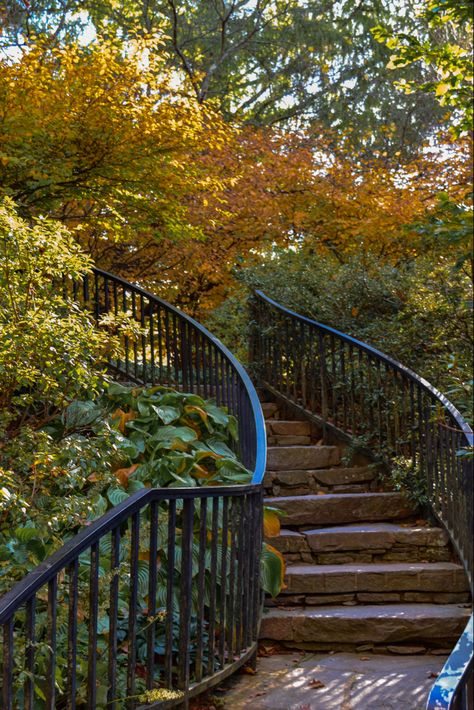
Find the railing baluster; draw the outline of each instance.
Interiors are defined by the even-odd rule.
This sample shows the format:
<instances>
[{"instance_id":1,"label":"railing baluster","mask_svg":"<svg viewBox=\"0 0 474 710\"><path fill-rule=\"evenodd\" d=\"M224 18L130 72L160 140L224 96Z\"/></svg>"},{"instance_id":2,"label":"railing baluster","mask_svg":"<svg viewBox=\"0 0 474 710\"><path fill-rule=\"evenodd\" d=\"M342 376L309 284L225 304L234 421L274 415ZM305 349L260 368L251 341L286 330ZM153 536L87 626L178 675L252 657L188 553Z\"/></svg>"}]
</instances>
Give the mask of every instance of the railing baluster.
<instances>
[{"instance_id":1,"label":"railing baluster","mask_svg":"<svg viewBox=\"0 0 474 710\"><path fill-rule=\"evenodd\" d=\"M98 611L99 579L99 549L97 541L91 547L90 559L91 563L90 570L89 603L88 646L88 674L87 678L88 706L93 710L96 706L97 678L97 633Z\"/></svg>"},{"instance_id":2,"label":"railing baluster","mask_svg":"<svg viewBox=\"0 0 474 710\"><path fill-rule=\"evenodd\" d=\"M67 690L67 696L68 710L75 710L76 706L76 673L77 651L77 623L78 601L78 572L79 566L78 559L75 559L73 563L68 567L69 581L69 598L68 621L68 667Z\"/></svg>"},{"instance_id":3,"label":"railing baluster","mask_svg":"<svg viewBox=\"0 0 474 710\"><path fill-rule=\"evenodd\" d=\"M132 518L130 552L130 580L129 603L128 637L127 678L127 697L135 696L136 657L137 655L137 645L136 641L137 625L138 576L138 566L140 547L140 513L138 512L133 514ZM127 707L134 707L134 701L127 703Z\"/></svg>"},{"instance_id":4,"label":"railing baluster","mask_svg":"<svg viewBox=\"0 0 474 710\"><path fill-rule=\"evenodd\" d=\"M155 619L156 613L157 579L158 551L158 505L157 501L152 501L150 505L150 526L149 549L149 570L148 593L148 616L147 641L147 651L146 684L147 689L153 689L155 665L155 633L156 623Z\"/></svg>"},{"instance_id":5,"label":"railing baluster","mask_svg":"<svg viewBox=\"0 0 474 710\"><path fill-rule=\"evenodd\" d=\"M208 648L208 654L207 675L213 675L215 666L215 644L216 612L216 596L217 574L218 535L219 509L219 498L214 497L212 503L212 521L211 544L210 592L209 597L209 620L208 631L209 635Z\"/></svg>"},{"instance_id":6,"label":"railing baluster","mask_svg":"<svg viewBox=\"0 0 474 710\"><path fill-rule=\"evenodd\" d=\"M192 547L193 535L194 501L191 497L184 500L183 513L182 539L181 581L180 598L179 648L178 683L178 688L186 692L188 688L190 679L190 632L191 610L192 576Z\"/></svg>"},{"instance_id":7,"label":"railing baluster","mask_svg":"<svg viewBox=\"0 0 474 710\"><path fill-rule=\"evenodd\" d=\"M167 688L172 688L173 647L173 637L174 603L173 597L174 581L175 559L176 529L176 500L169 500L168 523L167 571L166 613L165 632L166 637L165 646L165 684Z\"/></svg>"},{"instance_id":8,"label":"railing baluster","mask_svg":"<svg viewBox=\"0 0 474 710\"><path fill-rule=\"evenodd\" d=\"M56 706L56 651L57 603L57 577L55 575L48 583L47 623L48 635L47 633L48 643L50 648L46 676L46 706L47 710L54 710Z\"/></svg>"},{"instance_id":9,"label":"railing baluster","mask_svg":"<svg viewBox=\"0 0 474 710\"><path fill-rule=\"evenodd\" d=\"M120 527L117 527L111 531L111 571L109 613L110 624L109 633L108 679L108 691L107 695L108 705L112 710L116 710L117 686L117 643L118 621L119 587L120 563L120 540L121 538Z\"/></svg>"},{"instance_id":10,"label":"railing baluster","mask_svg":"<svg viewBox=\"0 0 474 710\"><path fill-rule=\"evenodd\" d=\"M3 706L3 710L13 710L13 668L14 646L13 623L13 618L10 618L3 626L3 645L4 649L3 654L3 686L2 690Z\"/></svg>"},{"instance_id":11,"label":"railing baluster","mask_svg":"<svg viewBox=\"0 0 474 710\"><path fill-rule=\"evenodd\" d=\"M236 516L237 503L238 499L232 496L230 511L231 515L230 524L230 534L229 545L230 549L229 574L229 592L228 609L227 640L228 658L229 662L233 661L234 638L235 626L234 616L235 594L235 589L236 577L235 573L236 559L236 543L235 538L237 521Z\"/></svg>"},{"instance_id":12,"label":"railing baluster","mask_svg":"<svg viewBox=\"0 0 474 710\"><path fill-rule=\"evenodd\" d=\"M221 558L220 581L219 619L219 662L222 669L225 663L225 657L226 635L225 631L227 618L226 614L227 584L227 574L228 524L228 509L229 501L227 497L223 498L221 544Z\"/></svg>"},{"instance_id":13,"label":"railing baluster","mask_svg":"<svg viewBox=\"0 0 474 710\"><path fill-rule=\"evenodd\" d=\"M26 604L25 654L25 670L27 674L24 686L25 706L25 710L34 710L35 662L35 626L36 604L36 597L34 595Z\"/></svg>"},{"instance_id":14,"label":"railing baluster","mask_svg":"<svg viewBox=\"0 0 474 710\"><path fill-rule=\"evenodd\" d=\"M205 594L206 570L205 566L206 560L207 524L207 498L201 498L200 507L199 546L198 578L197 581L197 629L196 652L195 675L197 683L201 680L203 675L203 659L204 641L203 637L204 627L204 600Z\"/></svg>"}]
</instances>

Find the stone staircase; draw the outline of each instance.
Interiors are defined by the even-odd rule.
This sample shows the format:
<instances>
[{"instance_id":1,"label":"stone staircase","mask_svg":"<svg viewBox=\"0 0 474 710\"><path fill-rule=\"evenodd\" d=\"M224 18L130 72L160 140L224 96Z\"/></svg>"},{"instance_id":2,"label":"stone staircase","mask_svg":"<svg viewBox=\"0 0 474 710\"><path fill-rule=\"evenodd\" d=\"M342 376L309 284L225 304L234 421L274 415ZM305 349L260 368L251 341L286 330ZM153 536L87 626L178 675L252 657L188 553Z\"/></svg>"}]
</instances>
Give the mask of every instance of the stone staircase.
<instances>
[{"instance_id":1,"label":"stone staircase","mask_svg":"<svg viewBox=\"0 0 474 710\"><path fill-rule=\"evenodd\" d=\"M388 650L399 654L451 648L462 632L470 612L468 581L443 529L423 520L404 495L383 487L377 468L360 454L353 456L350 465L343 462L348 452L347 447L337 442L331 446L323 445L314 423L295 419L290 409L265 400L262 405L266 421L269 450L265 482L266 504L283 511L281 534L267 541L282 553L286 561L286 587L276 600L267 599L259 637L291 647L312 650Z\"/></svg>"}]
</instances>

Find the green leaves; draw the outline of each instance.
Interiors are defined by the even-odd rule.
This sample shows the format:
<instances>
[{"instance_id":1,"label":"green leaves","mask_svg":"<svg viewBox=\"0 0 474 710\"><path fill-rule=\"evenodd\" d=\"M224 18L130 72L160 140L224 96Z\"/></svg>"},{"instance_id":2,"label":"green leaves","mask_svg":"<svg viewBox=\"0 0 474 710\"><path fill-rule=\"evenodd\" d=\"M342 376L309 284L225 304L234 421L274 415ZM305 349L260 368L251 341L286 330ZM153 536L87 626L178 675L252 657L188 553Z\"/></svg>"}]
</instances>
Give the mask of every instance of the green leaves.
<instances>
[{"instance_id":1,"label":"green leaves","mask_svg":"<svg viewBox=\"0 0 474 710\"><path fill-rule=\"evenodd\" d=\"M65 409L62 415L62 421L66 429L71 430L89 426L101 416L102 410L98 404L92 401L85 401L75 400Z\"/></svg>"}]
</instances>

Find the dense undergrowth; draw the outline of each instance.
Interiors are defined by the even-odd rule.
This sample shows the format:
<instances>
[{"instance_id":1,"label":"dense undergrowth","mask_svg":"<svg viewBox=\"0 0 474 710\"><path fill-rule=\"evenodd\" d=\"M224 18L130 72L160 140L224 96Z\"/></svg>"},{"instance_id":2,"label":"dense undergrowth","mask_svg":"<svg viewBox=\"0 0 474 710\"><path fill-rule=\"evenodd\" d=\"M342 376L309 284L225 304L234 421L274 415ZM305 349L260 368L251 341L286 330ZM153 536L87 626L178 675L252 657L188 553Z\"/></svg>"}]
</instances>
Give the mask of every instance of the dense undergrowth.
<instances>
[{"instance_id":1,"label":"dense undergrowth","mask_svg":"<svg viewBox=\"0 0 474 710\"><path fill-rule=\"evenodd\" d=\"M464 259L457 263L454 257L428 255L393 265L368 257L355 257L342 263L335 257L302 251L280 250L258 266L238 269L240 287L212 313L207 322L208 327L236 350L244 361L248 361L249 317L246 302L256 287L287 307L374 346L424 377L450 398L468 420L472 421L472 342L473 333L471 264Z\"/></svg>"}]
</instances>

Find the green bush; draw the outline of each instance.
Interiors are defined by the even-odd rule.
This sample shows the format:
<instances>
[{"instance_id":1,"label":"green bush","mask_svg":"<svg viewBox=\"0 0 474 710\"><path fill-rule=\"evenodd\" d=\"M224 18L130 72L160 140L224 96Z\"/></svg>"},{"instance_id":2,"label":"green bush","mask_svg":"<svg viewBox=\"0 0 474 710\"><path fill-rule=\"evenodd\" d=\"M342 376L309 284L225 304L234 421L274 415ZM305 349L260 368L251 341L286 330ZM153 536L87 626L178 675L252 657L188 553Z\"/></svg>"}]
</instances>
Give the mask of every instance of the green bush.
<instances>
[{"instance_id":1,"label":"green bush","mask_svg":"<svg viewBox=\"0 0 474 710\"><path fill-rule=\"evenodd\" d=\"M459 264L444 257L420 257L396 266L382 264L377 260L355 257L342 264L335 258L302 251L280 250L259 266L239 271L240 289L213 312L207 322L208 327L226 343L245 357L247 349L248 312L242 305L256 287L283 305L372 345L405 364L448 395L468 419L472 419L472 280L466 262Z\"/></svg>"},{"instance_id":2,"label":"green bush","mask_svg":"<svg viewBox=\"0 0 474 710\"><path fill-rule=\"evenodd\" d=\"M100 366L106 353L114 348L114 342L95 327L92 317L69 298L60 286L63 276L70 281L90 270L91 262L80 250L70 234L55 222L39 219L31 226L17 216L12 202L4 198L0 208L0 428L16 427L29 421L37 427L75 398L98 390Z\"/></svg>"}]
</instances>

